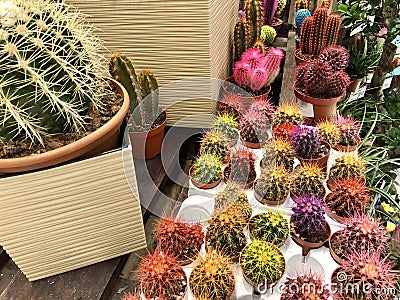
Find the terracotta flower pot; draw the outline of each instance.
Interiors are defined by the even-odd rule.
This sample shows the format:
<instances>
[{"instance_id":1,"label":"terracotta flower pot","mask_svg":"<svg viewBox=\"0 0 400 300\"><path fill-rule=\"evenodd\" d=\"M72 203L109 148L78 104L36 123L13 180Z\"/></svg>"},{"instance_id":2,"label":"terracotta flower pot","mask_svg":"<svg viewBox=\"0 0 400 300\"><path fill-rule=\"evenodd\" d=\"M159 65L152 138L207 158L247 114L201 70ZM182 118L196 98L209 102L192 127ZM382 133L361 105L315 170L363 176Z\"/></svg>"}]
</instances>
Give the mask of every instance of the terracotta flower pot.
<instances>
[{"instance_id":1,"label":"terracotta flower pot","mask_svg":"<svg viewBox=\"0 0 400 300\"><path fill-rule=\"evenodd\" d=\"M271 28L272 26L275 30L278 35L279 30L280 30L283 23L284 22L280 19L275 17L273 17L271 24Z\"/></svg>"},{"instance_id":2,"label":"terracotta flower pot","mask_svg":"<svg viewBox=\"0 0 400 300\"><path fill-rule=\"evenodd\" d=\"M353 152L357 150L358 146L361 141L360 137L357 137L356 142L357 140L357 144L355 145L349 146L348 144L347 146L343 145L336 144L332 147L336 150L342 152Z\"/></svg>"},{"instance_id":3,"label":"terracotta flower pot","mask_svg":"<svg viewBox=\"0 0 400 300\"><path fill-rule=\"evenodd\" d=\"M289 195L290 191L289 190L286 196L281 199L279 199L275 201L267 200L261 196L255 188L256 181L254 184L254 195L257 200L261 203L265 205L275 206L280 205L286 202L287 199Z\"/></svg>"},{"instance_id":4,"label":"terracotta flower pot","mask_svg":"<svg viewBox=\"0 0 400 300\"><path fill-rule=\"evenodd\" d=\"M305 256L308 254L311 249L316 249L321 247L325 245L328 241L331 234L331 230L329 225L326 221L326 228L328 232L328 238L323 241L316 243L309 242L304 240L299 236L297 234L294 229L294 226L291 226L291 234L292 238L295 242L297 244L301 247L302 247L302 255ZM292 222L289 223L292 224Z\"/></svg>"},{"instance_id":5,"label":"terracotta flower pot","mask_svg":"<svg viewBox=\"0 0 400 300\"><path fill-rule=\"evenodd\" d=\"M248 189L254 184L255 178L248 178L248 179L247 183L241 183L235 182L236 184L240 186L244 189ZM224 168L223 172L224 176L224 180L226 183L230 180L229 175L230 177L230 165L228 165Z\"/></svg>"},{"instance_id":6,"label":"terracotta flower pot","mask_svg":"<svg viewBox=\"0 0 400 300\"><path fill-rule=\"evenodd\" d=\"M219 185L222 179L222 175L217 181L210 183L206 183L208 184L201 183L193 179L192 174L194 170L194 166L192 166L189 170L189 174L191 181L195 187L199 188L200 189L211 189Z\"/></svg>"},{"instance_id":7,"label":"terracotta flower pot","mask_svg":"<svg viewBox=\"0 0 400 300\"><path fill-rule=\"evenodd\" d=\"M251 142L244 140L241 136L241 142L248 148L254 149L258 149L261 148L261 144L260 142L256 143Z\"/></svg>"},{"instance_id":8,"label":"terracotta flower pot","mask_svg":"<svg viewBox=\"0 0 400 300\"><path fill-rule=\"evenodd\" d=\"M126 117L129 107L129 96L124 87L119 83L112 79L108 79L116 89L119 94L123 97L124 101L120 109L116 115L105 124L94 132L68 145L44 153L17 158L4 159L0 159L0 173L14 173L35 170L59 164L73 159L97 154L114 149L117 145L119 136L119 130L123 121Z\"/></svg>"},{"instance_id":9,"label":"terracotta flower pot","mask_svg":"<svg viewBox=\"0 0 400 300\"><path fill-rule=\"evenodd\" d=\"M311 62L315 60L315 59L316 58L311 55L307 55L302 53L300 48L297 48L294 53L296 64L297 65L299 65L306 62Z\"/></svg>"},{"instance_id":10,"label":"terracotta flower pot","mask_svg":"<svg viewBox=\"0 0 400 300\"><path fill-rule=\"evenodd\" d=\"M345 95L345 92L343 95L333 98L315 98L307 95L296 89L294 85L294 93L297 98L303 101L308 103L313 104L314 118L316 121L320 120L324 120L332 118L336 113L336 103L342 99Z\"/></svg>"},{"instance_id":11,"label":"terracotta flower pot","mask_svg":"<svg viewBox=\"0 0 400 300\"><path fill-rule=\"evenodd\" d=\"M359 78L351 78L351 82L349 86L347 87L346 91L349 92L355 92L357 89L359 85L362 81L365 78L363 77Z\"/></svg>"},{"instance_id":12,"label":"terracotta flower pot","mask_svg":"<svg viewBox=\"0 0 400 300\"><path fill-rule=\"evenodd\" d=\"M340 265L342 265L343 261L344 260L337 255L332 247L331 240L336 236L338 232L336 232L332 234L329 240L329 250L332 257L335 261L337 263Z\"/></svg>"},{"instance_id":13,"label":"terracotta flower pot","mask_svg":"<svg viewBox=\"0 0 400 300\"><path fill-rule=\"evenodd\" d=\"M297 156L297 157L302 165L309 164L315 164L322 168L323 171L326 171L327 167L327 163L330 155L330 151L331 147L330 146L327 142L323 141L321 142L328 150L328 152L322 157L315 159L305 159Z\"/></svg>"},{"instance_id":14,"label":"terracotta flower pot","mask_svg":"<svg viewBox=\"0 0 400 300\"><path fill-rule=\"evenodd\" d=\"M165 118L162 124L153 129L149 131L143 132L136 132L130 131L129 134L132 145L132 151L134 159L150 159L156 156L161 153L161 150L164 137L164 132L166 125L166 111L161 114L165 114Z\"/></svg>"},{"instance_id":15,"label":"terracotta flower pot","mask_svg":"<svg viewBox=\"0 0 400 300\"><path fill-rule=\"evenodd\" d=\"M333 213L327 205L326 210L326 214L332 219L338 222L339 223L344 224L346 219L347 218L342 217L338 215L334 212Z\"/></svg>"}]
</instances>

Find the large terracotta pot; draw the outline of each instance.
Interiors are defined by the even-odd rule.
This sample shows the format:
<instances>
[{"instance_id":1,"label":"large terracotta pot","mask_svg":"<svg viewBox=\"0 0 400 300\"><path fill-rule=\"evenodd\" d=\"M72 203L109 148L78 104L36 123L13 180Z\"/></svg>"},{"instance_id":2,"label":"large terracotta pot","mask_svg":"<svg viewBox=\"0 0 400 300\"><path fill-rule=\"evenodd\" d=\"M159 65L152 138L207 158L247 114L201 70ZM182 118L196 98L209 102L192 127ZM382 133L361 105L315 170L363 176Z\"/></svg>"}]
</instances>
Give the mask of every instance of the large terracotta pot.
<instances>
[{"instance_id":1,"label":"large terracotta pot","mask_svg":"<svg viewBox=\"0 0 400 300\"><path fill-rule=\"evenodd\" d=\"M14 173L35 170L55 165L77 158L101 153L116 148L118 142L120 126L125 118L129 109L129 96L124 87L116 81L112 79L109 79L110 81L117 91L124 99L123 105L115 116L105 124L94 132L70 144L41 154L28 156L19 158L4 159L0 159L0 173Z\"/></svg>"},{"instance_id":2,"label":"large terracotta pot","mask_svg":"<svg viewBox=\"0 0 400 300\"><path fill-rule=\"evenodd\" d=\"M294 93L297 98L303 101L308 103L313 104L314 118L316 121L329 119L335 116L336 112L336 103L342 99L345 95L345 93L339 97L331 98L315 98L307 95L296 89L294 85Z\"/></svg>"},{"instance_id":3,"label":"large terracotta pot","mask_svg":"<svg viewBox=\"0 0 400 300\"><path fill-rule=\"evenodd\" d=\"M166 112L161 113L165 115L165 119L162 124L155 128L149 131L143 132L135 132L131 131L129 132L130 138L132 145L132 151L134 159L150 159L156 156L161 153L162 144L164 139L164 132L165 130L167 117L166 116Z\"/></svg>"}]
</instances>

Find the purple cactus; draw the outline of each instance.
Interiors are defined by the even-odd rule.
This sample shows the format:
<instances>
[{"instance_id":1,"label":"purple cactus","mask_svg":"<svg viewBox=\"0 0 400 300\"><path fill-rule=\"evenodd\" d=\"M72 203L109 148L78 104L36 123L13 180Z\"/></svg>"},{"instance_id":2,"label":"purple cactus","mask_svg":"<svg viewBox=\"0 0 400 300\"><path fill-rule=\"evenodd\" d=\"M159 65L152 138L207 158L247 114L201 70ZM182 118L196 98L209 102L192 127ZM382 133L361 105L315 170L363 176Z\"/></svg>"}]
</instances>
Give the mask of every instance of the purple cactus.
<instances>
[{"instance_id":1,"label":"purple cactus","mask_svg":"<svg viewBox=\"0 0 400 300\"><path fill-rule=\"evenodd\" d=\"M333 72L341 71L345 71L348 65L349 61L349 54L346 49L340 46L333 45L326 48L319 54L319 59L322 61L327 62L329 63L331 67Z\"/></svg>"},{"instance_id":2,"label":"purple cactus","mask_svg":"<svg viewBox=\"0 0 400 300\"><path fill-rule=\"evenodd\" d=\"M296 234L306 241L315 243L323 241L327 239L329 235L328 231L326 227L325 212L325 204L321 198L313 195L303 195L293 199L295 204L292 208L291 224Z\"/></svg>"},{"instance_id":3,"label":"purple cactus","mask_svg":"<svg viewBox=\"0 0 400 300\"><path fill-rule=\"evenodd\" d=\"M243 87L249 86L248 85L250 81L251 69L251 68L249 64L243 61L240 61L236 63L234 69L234 78L237 84L238 84Z\"/></svg>"},{"instance_id":4,"label":"purple cactus","mask_svg":"<svg viewBox=\"0 0 400 300\"><path fill-rule=\"evenodd\" d=\"M327 94L331 97L338 97L344 94L351 81L349 76L345 72L341 71L337 71L339 72L334 72L331 76L327 86Z\"/></svg>"},{"instance_id":5,"label":"purple cactus","mask_svg":"<svg viewBox=\"0 0 400 300\"><path fill-rule=\"evenodd\" d=\"M255 48L250 48L252 49L249 49L243 53L241 60L242 61L250 65L251 69L253 69L253 70L260 67L263 67L262 63L263 61L263 56L259 49Z\"/></svg>"},{"instance_id":6,"label":"purple cactus","mask_svg":"<svg viewBox=\"0 0 400 300\"><path fill-rule=\"evenodd\" d=\"M244 11L243 10L239 10L238 13L237 17L239 21L240 20L246 20L246 15Z\"/></svg>"},{"instance_id":7,"label":"purple cactus","mask_svg":"<svg viewBox=\"0 0 400 300\"><path fill-rule=\"evenodd\" d=\"M276 12L278 4L278 1L276 0L263 0L263 24L266 25L270 25L272 24L272 20Z\"/></svg>"},{"instance_id":8,"label":"purple cactus","mask_svg":"<svg viewBox=\"0 0 400 300\"><path fill-rule=\"evenodd\" d=\"M329 63L317 60L311 64L305 76L305 82L299 86L304 86L306 94L315 97L322 97L325 92L330 78L332 74L332 70Z\"/></svg>"},{"instance_id":9,"label":"purple cactus","mask_svg":"<svg viewBox=\"0 0 400 300\"><path fill-rule=\"evenodd\" d=\"M290 135L290 142L292 146L295 150L297 156L306 159L311 159L318 158L320 154L321 142L321 136L317 128L309 126L301 125L300 126L296 126Z\"/></svg>"}]
</instances>

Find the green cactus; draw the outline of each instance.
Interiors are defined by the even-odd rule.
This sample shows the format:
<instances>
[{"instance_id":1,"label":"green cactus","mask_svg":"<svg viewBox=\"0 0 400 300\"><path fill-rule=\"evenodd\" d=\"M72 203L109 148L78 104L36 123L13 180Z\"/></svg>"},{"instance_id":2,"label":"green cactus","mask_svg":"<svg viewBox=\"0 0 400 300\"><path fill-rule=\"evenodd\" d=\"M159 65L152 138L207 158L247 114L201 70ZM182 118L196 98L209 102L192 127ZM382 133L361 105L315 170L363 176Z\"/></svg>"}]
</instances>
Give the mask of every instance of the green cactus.
<instances>
[{"instance_id":1,"label":"green cactus","mask_svg":"<svg viewBox=\"0 0 400 300\"><path fill-rule=\"evenodd\" d=\"M340 180L349 178L360 179L365 179L366 162L363 158L353 153L343 153L342 156L337 158L333 164L330 169L329 177L334 180Z\"/></svg>"},{"instance_id":2,"label":"green cactus","mask_svg":"<svg viewBox=\"0 0 400 300\"><path fill-rule=\"evenodd\" d=\"M253 241L244 248L240 256L240 262L244 275L252 284L259 285L271 284L277 282L283 275L285 271L285 258L279 249L271 243L257 240Z\"/></svg>"},{"instance_id":3,"label":"green cactus","mask_svg":"<svg viewBox=\"0 0 400 300\"><path fill-rule=\"evenodd\" d=\"M194 180L202 184L206 184L213 183L217 181L222 177L222 173L223 165L221 161L214 154L205 153L197 158L193 166L193 171L191 175Z\"/></svg>"},{"instance_id":4,"label":"green cactus","mask_svg":"<svg viewBox=\"0 0 400 300\"><path fill-rule=\"evenodd\" d=\"M250 28L248 23L246 20L244 12L240 11L239 14L239 19L235 26L234 31L234 63L238 61L240 61L242 54L249 48L250 44Z\"/></svg>"},{"instance_id":5,"label":"green cactus","mask_svg":"<svg viewBox=\"0 0 400 300\"><path fill-rule=\"evenodd\" d=\"M271 26L267 25L263 26L262 27L260 37L260 38L267 47L273 45L275 38L277 34L275 29Z\"/></svg>"},{"instance_id":6,"label":"green cactus","mask_svg":"<svg viewBox=\"0 0 400 300\"><path fill-rule=\"evenodd\" d=\"M1 62L0 75L0 140L7 141L27 140L33 144L43 144L43 137L50 134L85 131L85 125L91 120L87 113L90 107L101 109L102 105L101 99L109 92L102 75L106 74L105 60L98 50L103 47L98 39L94 35L94 28L84 23L84 16L78 12L73 12L64 5L48 0L37 1L31 0L6 1L2 7L0 37L0 56Z\"/></svg>"},{"instance_id":7,"label":"green cactus","mask_svg":"<svg viewBox=\"0 0 400 300\"><path fill-rule=\"evenodd\" d=\"M218 157L221 161L226 161L224 160L228 159L229 153L229 146L224 137L221 133L215 130L210 130L204 134L200 142L200 154L207 153L213 154Z\"/></svg>"},{"instance_id":8,"label":"green cactus","mask_svg":"<svg viewBox=\"0 0 400 300\"><path fill-rule=\"evenodd\" d=\"M268 210L267 212L256 215L251 218L249 225L250 236L254 239L260 240L272 243L273 245L280 246L286 241L289 235L289 222L284 217L281 213Z\"/></svg>"},{"instance_id":9,"label":"green cactus","mask_svg":"<svg viewBox=\"0 0 400 300\"><path fill-rule=\"evenodd\" d=\"M264 56L266 53L270 48L271 47L266 47L263 41L259 40L257 40L253 46L253 48L255 48L259 50Z\"/></svg>"},{"instance_id":10,"label":"green cactus","mask_svg":"<svg viewBox=\"0 0 400 300\"><path fill-rule=\"evenodd\" d=\"M311 0L296 0L295 5L295 10L297 11L301 9L306 9L311 10Z\"/></svg>"},{"instance_id":11,"label":"green cactus","mask_svg":"<svg viewBox=\"0 0 400 300\"><path fill-rule=\"evenodd\" d=\"M294 161L295 157L295 152L289 141L283 139L279 137L275 137L275 140L272 140L265 145L264 148L263 157L261 161L261 166L264 167L269 166L273 163L278 166L281 166L290 172L293 170Z\"/></svg>"},{"instance_id":12,"label":"green cactus","mask_svg":"<svg viewBox=\"0 0 400 300\"><path fill-rule=\"evenodd\" d=\"M340 131L339 129L333 121L329 120L323 120L318 122L316 126L321 136L322 140L328 143L332 146L336 145L340 138Z\"/></svg>"},{"instance_id":13,"label":"green cactus","mask_svg":"<svg viewBox=\"0 0 400 300\"><path fill-rule=\"evenodd\" d=\"M260 35L262 26L263 24L263 18L262 5L260 1L258 0L246 0L246 14L250 27L250 37L249 44L252 45L254 44Z\"/></svg>"},{"instance_id":14,"label":"green cactus","mask_svg":"<svg viewBox=\"0 0 400 300\"><path fill-rule=\"evenodd\" d=\"M287 1L285 0L278 0L277 3L277 7L275 15L275 17L279 18L287 3Z\"/></svg>"},{"instance_id":15,"label":"green cactus","mask_svg":"<svg viewBox=\"0 0 400 300\"><path fill-rule=\"evenodd\" d=\"M139 113L134 112L134 119L136 124L146 124L149 128L157 118L159 112L158 109L159 98L158 83L155 74L149 70L146 69L141 71L141 72L138 76L142 93L142 96L144 100L139 103L140 108L140 112L142 123L136 123L136 117L139 121L139 116L135 116Z\"/></svg>"},{"instance_id":16,"label":"green cactus","mask_svg":"<svg viewBox=\"0 0 400 300\"><path fill-rule=\"evenodd\" d=\"M268 204L263 201L280 201L285 199L289 193L291 181L291 174L282 166L277 166L270 168L262 168L260 178L256 182L254 189L257 194L262 197L261 202Z\"/></svg>"},{"instance_id":17,"label":"green cactus","mask_svg":"<svg viewBox=\"0 0 400 300\"><path fill-rule=\"evenodd\" d=\"M325 194L325 189L323 183L326 177L320 167L314 164L305 164L298 167L295 172L295 177L292 182L291 189L291 193L296 196L307 194L307 195L324 196Z\"/></svg>"},{"instance_id":18,"label":"green cactus","mask_svg":"<svg viewBox=\"0 0 400 300\"><path fill-rule=\"evenodd\" d=\"M213 129L221 133L226 141L228 141L228 142L237 140L239 135L238 130L239 124L236 120L235 116L231 114L227 113L220 113L214 120L213 125Z\"/></svg>"}]
</instances>

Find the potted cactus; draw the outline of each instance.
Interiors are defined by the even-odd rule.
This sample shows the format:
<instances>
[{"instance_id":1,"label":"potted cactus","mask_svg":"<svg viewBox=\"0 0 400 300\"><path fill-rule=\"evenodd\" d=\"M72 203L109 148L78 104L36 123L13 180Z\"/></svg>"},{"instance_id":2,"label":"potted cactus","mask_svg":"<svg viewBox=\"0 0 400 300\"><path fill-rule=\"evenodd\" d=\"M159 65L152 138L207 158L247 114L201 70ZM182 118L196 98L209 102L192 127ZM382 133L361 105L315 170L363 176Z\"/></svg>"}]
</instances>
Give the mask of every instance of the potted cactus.
<instances>
[{"instance_id":1,"label":"potted cactus","mask_svg":"<svg viewBox=\"0 0 400 300\"><path fill-rule=\"evenodd\" d=\"M288 140L283 139L280 137L276 137L275 140L272 140L265 145L263 151L263 157L260 163L261 167L269 166L273 163L278 166L282 166L284 168L289 172L292 172L294 163L295 153L293 148Z\"/></svg>"},{"instance_id":2,"label":"potted cactus","mask_svg":"<svg viewBox=\"0 0 400 300\"><path fill-rule=\"evenodd\" d=\"M213 123L213 129L221 134L226 142L231 146L234 146L237 142L239 135L238 129L239 125L234 115L224 112L225 113L218 114L214 120Z\"/></svg>"},{"instance_id":3,"label":"potted cactus","mask_svg":"<svg viewBox=\"0 0 400 300\"><path fill-rule=\"evenodd\" d=\"M314 195L323 197L326 193L325 188L323 184L325 177L324 173L320 167L314 164L305 164L298 166L295 170L294 179L292 180L290 193L292 198L295 198L303 194Z\"/></svg>"},{"instance_id":4,"label":"potted cactus","mask_svg":"<svg viewBox=\"0 0 400 300\"><path fill-rule=\"evenodd\" d=\"M157 248L166 253L170 253L183 265L190 263L197 257L204 241L204 235L202 226L198 224L189 224L185 222L171 218L162 218L157 224L154 231L155 233Z\"/></svg>"},{"instance_id":5,"label":"potted cactus","mask_svg":"<svg viewBox=\"0 0 400 300\"><path fill-rule=\"evenodd\" d=\"M254 286L263 286L273 284L280 280L285 272L286 267L285 258L277 246L267 242L258 240L254 240L244 248L240 255L240 266L242 270L244 278L251 284Z\"/></svg>"},{"instance_id":6,"label":"potted cactus","mask_svg":"<svg viewBox=\"0 0 400 300\"><path fill-rule=\"evenodd\" d=\"M383 253L387 252L389 245L389 237L385 227L381 225L379 219L375 219L371 216L362 213L358 213L355 215L351 216L344 221L344 228L332 234L329 241L329 247L331 255L338 264L342 264L344 259L348 258L356 248L359 251L367 251L370 249Z\"/></svg>"},{"instance_id":7,"label":"potted cactus","mask_svg":"<svg viewBox=\"0 0 400 300\"><path fill-rule=\"evenodd\" d=\"M234 52L233 58L233 62L235 63L240 60L242 55L250 46L250 27L249 23L246 19L246 15L241 9L238 13L238 19L234 29L234 33L233 54Z\"/></svg>"},{"instance_id":8,"label":"potted cactus","mask_svg":"<svg viewBox=\"0 0 400 300\"><path fill-rule=\"evenodd\" d=\"M309 9L303 8L297 10L295 16L295 23L294 25L296 34L295 38L296 42L296 49L297 49L301 46L299 45L301 28L302 24L306 18L311 16L311 13Z\"/></svg>"},{"instance_id":9,"label":"potted cactus","mask_svg":"<svg viewBox=\"0 0 400 300\"><path fill-rule=\"evenodd\" d=\"M275 28L269 25L264 25L261 30L260 39L265 47L271 48L273 45L275 41L277 34Z\"/></svg>"},{"instance_id":10,"label":"potted cactus","mask_svg":"<svg viewBox=\"0 0 400 300\"><path fill-rule=\"evenodd\" d=\"M228 162L229 158L230 149L229 151L229 145L226 141L223 134L219 131L214 130L210 130L204 134L200 142L200 155L207 153L212 154L219 158L223 162Z\"/></svg>"},{"instance_id":11,"label":"potted cactus","mask_svg":"<svg viewBox=\"0 0 400 300\"><path fill-rule=\"evenodd\" d=\"M370 204L370 193L364 182L355 179L350 178L336 181L330 186L330 193L326 196L325 201L327 205L327 214L333 219L341 223L345 223L345 218L360 212L364 212Z\"/></svg>"},{"instance_id":12,"label":"potted cactus","mask_svg":"<svg viewBox=\"0 0 400 300\"><path fill-rule=\"evenodd\" d=\"M254 110L250 110L241 116L240 121L240 135L242 140L246 147L254 149L257 149L261 147L261 144L265 143L269 138L268 131L267 133L269 122L267 118L264 113Z\"/></svg>"},{"instance_id":13,"label":"potted cactus","mask_svg":"<svg viewBox=\"0 0 400 300\"><path fill-rule=\"evenodd\" d=\"M331 187L334 181L353 178L365 183L366 181L365 174L366 167L366 163L364 159L356 154L352 153L346 153L335 159L335 160L330 169L327 183L328 187Z\"/></svg>"},{"instance_id":14,"label":"potted cactus","mask_svg":"<svg viewBox=\"0 0 400 300\"><path fill-rule=\"evenodd\" d=\"M255 168L255 157L253 153L248 149L244 147L238 147L231 152L231 156L229 164L225 167L224 172L225 181L229 180L237 184L246 189L250 187L256 179L257 174Z\"/></svg>"},{"instance_id":15,"label":"potted cactus","mask_svg":"<svg viewBox=\"0 0 400 300\"><path fill-rule=\"evenodd\" d=\"M221 114L222 113L226 113L232 115L233 115L237 120L240 116L245 110L244 104L242 98L234 93L227 93L221 100L217 102L216 109L217 113Z\"/></svg>"},{"instance_id":16,"label":"potted cactus","mask_svg":"<svg viewBox=\"0 0 400 300\"><path fill-rule=\"evenodd\" d=\"M153 158L161 153L161 149L164 136L164 131L166 124L166 112L159 108L159 97L158 83L155 74L149 70L143 70L137 75L131 60L126 56L119 53L113 53L109 63L109 71L113 78L122 84L128 92L130 100L130 113L131 117L128 123L128 127L130 138L132 143L133 157L139 159L148 159Z\"/></svg>"},{"instance_id":17,"label":"potted cactus","mask_svg":"<svg viewBox=\"0 0 400 300\"><path fill-rule=\"evenodd\" d=\"M290 221L292 238L298 245L302 247L303 256L306 256L310 250L322 247L328 240L331 232L329 224L325 221L325 204L321 198L313 195L304 195L294 199L295 204L292 208L292 213Z\"/></svg>"},{"instance_id":18,"label":"potted cactus","mask_svg":"<svg viewBox=\"0 0 400 300\"><path fill-rule=\"evenodd\" d=\"M327 300L331 299L331 293L325 282L323 278L323 274L303 270L295 275L290 277L286 278L283 289L282 294L280 299L283 300L311 299L320 300Z\"/></svg>"},{"instance_id":19,"label":"potted cactus","mask_svg":"<svg viewBox=\"0 0 400 300\"><path fill-rule=\"evenodd\" d=\"M294 93L297 98L305 102L313 104L314 115L314 119L318 121L322 119L329 119L336 113L336 103L345 95L347 86L350 84L350 78L345 72L348 62L349 57L347 52L343 47L337 46L331 46L324 49L320 54L317 59L312 62L300 64L296 68L296 78L294 86Z\"/></svg>"},{"instance_id":20,"label":"potted cactus","mask_svg":"<svg viewBox=\"0 0 400 300\"><path fill-rule=\"evenodd\" d=\"M322 140L317 128L309 126L301 125L299 126L295 126L289 137L290 142L301 164L313 164L318 165L321 169L326 170L327 164L328 159L330 154L330 145Z\"/></svg>"},{"instance_id":21,"label":"potted cactus","mask_svg":"<svg viewBox=\"0 0 400 300\"><path fill-rule=\"evenodd\" d=\"M360 141L360 126L359 122L354 120L353 118L348 116L346 117L340 116L335 122L340 132L339 140L334 147L337 150L343 152L352 152L356 150Z\"/></svg>"},{"instance_id":22,"label":"potted cactus","mask_svg":"<svg viewBox=\"0 0 400 300\"><path fill-rule=\"evenodd\" d=\"M222 178L223 165L219 158L213 154L203 153L196 160L194 164L189 171L189 174L191 178L192 183L197 187L203 189L210 189L215 187L221 182Z\"/></svg>"},{"instance_id":23,"label":"potted cactus","mask_svg":"<svg viewBox=\"0 0 400 300\"><path fill-rule=\"evenodd\" d=\"M254 193L255 197L260 203L270 205L278 205L282 204L287 200L290 190L290 185L292 180L291 175L284 167L279 165L277 166L273 166L269 168L262 168L260 176L257 180L254 185Z\"/></svg>"},{"instance_id":24,"label":"potted cactus","mask_svg":"<svg viewBox=\"0 0 400 300\"><path fill-rule=\"evenodd\" d=\"M214 250L208 250L205 257L201 257L191 272L189 280L190 289L193 295L194 299L208 299L223 300L230 299L235 289L235 278L230 259L226 256Z\"/></svg>"},{"instance_id":25,"label":"potted cactus","mask_svg":"<svg viewBox=\"0 0 400 300\"><path fill-rule=\"evenodd\" d=\"M293 129L293 126L302 124L304 119L304 115L299 105L294 103L281 103L277 108L273 116L272 124L273 126L273 131L275 138L280 137L284 139L288 138L290 133Z\"/></svg>"},{"instance_id":26,"label":"potted cactus","mask_svg":"<svg viewBox=\"0 0 400 300\"><path fill-rule=\"evenodd\" d=\"M327 142L331 147L332 148L338 142L340 134L339 128L336 125L334 121L328 120L320 120L316 125L317 128L322 140L323 141Z\"/></svg>"},{"instance_id":27,"label":"potted cactus","mask_svg":"<svg viewBox=\"0 0 400 300\"><path fill-rule=\"evenodd\" d=\"M250 237L253 239L258 240L269 242L278 247L282 246L287 239L289 235L289 222L281 213L268 210L267 212L261 213L254 216L250 219L249 226Z\"/></svg>"},{"instance_id":28,"label":"potted cactus","mask_svg":"<svg viewBox=\"0 0 400 300\"><path fill-rule=\"evenodd\" d=\"M258 100L254 102L253 102L250 108L250 111L255 111L263 113L267 118L269 122L268 126L269 125L272 123L273 116L275 111L275 109L272 103L268 100Z\"/></svg>"},{"instance_id":29,"label":"potted cactus","mask_svg":"<svg viewBox=\"0 0 400 300\"><path fill-rule=\"evenodd\" d=\"M145 298L150 298L173 299L179 299L183 300L187 289L187 279L184 271L176 259L171 255L157 249L154 253L147 254L141 261L138 268L138 279L142 293Z\"/></svg>"},{"instance_id":30,"label":"potted cactus","mask_svg":"<svg viewBox=\"0 0 400 300\"><path fill-rule=\"evenodd\" d=\"M124 88L115 81L103 77L107 72L105 67L106 59L97 50L104 47L94 34L94 28L85 23L83 15L79 13L73 13L66 7L52 1L8 1L2 8L2 15L7 17L7 26L3 25L1 30L2 44L2 60L1 83L2 90L0 139L3 145L3 153L0 157L0 173L14 173L40 169L58 164L75 158L88 156L116 148L121 124L125 120L129 105L129 98ZM47 12L44 18L43 11Z\"/></svg>"},{"instance_id":31,"label":"potted cactus","mask_svg":"<svg viewBox=\"0 0 400 300\"><path fill-rule=\"evenodd\" d=\"M381 253L377 252L372 249L368 249L365 251L354 249L352 253L344 260L342 265L332 273L331 280L332 284L338 287L335 299L355 300L374 299L395 299L397 290L395 284L398 277L398 273L392 269L394 263L381 257Z\"/></svg>"}]
</instances>

